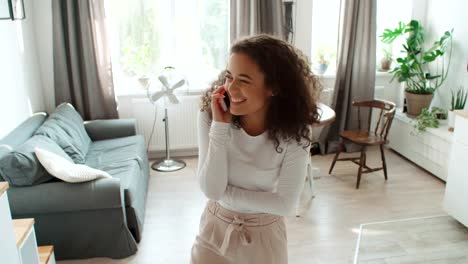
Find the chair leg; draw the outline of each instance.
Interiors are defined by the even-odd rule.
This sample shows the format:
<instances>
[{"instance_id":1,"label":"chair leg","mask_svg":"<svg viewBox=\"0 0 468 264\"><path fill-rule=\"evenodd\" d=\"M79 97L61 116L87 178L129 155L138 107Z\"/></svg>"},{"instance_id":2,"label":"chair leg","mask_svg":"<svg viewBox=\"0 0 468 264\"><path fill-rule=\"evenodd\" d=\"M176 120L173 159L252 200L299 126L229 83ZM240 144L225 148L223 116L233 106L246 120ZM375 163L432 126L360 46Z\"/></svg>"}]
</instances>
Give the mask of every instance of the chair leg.
<instances>
[{"instance_id":1,"label":"chair leg","mask_svg":"<svg viewBox=\"0 0 468 264\"><path fill-rule=\"evenodd\" d=\"M387 180L388 179L387 170L385 157L384 150L384 146L382 145L380 145L380 149L382 161L383 168L384 172L385 180Z\"/></svg>"},{"instance_id":2,"label":"chair leg","mask_svg":"<svg viewBox=\"0 0 468 264\"><path fill-rule=\"evenodd\" d=\"M333 160L331 166L329 170L329 174L331 174L337 160L341 151L342 150L338 151L337 151Z\"/></svg>"},{"instance_id":3,"label":"chair leg","mask_svg":"<svg viewBox=\"0 0 468 264\"><path fill-rule=\"evenodd\" d=\"M358 174L356 186L356 189L360 189L359 188L362 172L362 170L366 161L366 155L365 150L366 152L366 148L364 145L361 150L360 161L360 165L358 170Z\"/></svg>"},{"instance_id":4,"label":"chair leg","mask_svg":"<svg viewBox=\"0 0 468 264\"><path fill-rule=\"evenodd\" d=\"M342 142L341 144L338 151L337 151L333 160L331 166L329 170L329 174L331 174L334 167L338 158L340 153L342 152L344 147Z\"/></svg>"}]
</instances>

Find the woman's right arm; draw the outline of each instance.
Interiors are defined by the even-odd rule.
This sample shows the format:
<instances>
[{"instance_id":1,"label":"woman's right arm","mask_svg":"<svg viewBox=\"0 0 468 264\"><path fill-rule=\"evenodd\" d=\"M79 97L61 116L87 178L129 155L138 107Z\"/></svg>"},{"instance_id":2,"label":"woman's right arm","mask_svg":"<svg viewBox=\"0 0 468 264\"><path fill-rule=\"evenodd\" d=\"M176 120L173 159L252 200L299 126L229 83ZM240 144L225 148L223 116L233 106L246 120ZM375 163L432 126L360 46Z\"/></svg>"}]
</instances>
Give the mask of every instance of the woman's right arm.
<instances>
[{"instance_id":1,"label":"woman's right arm","mask_svg":"<svg viewBox=\"0 0 468 264\"><path fill-rule=\"evenodd\" d=\"M226 145L230 137L229 130L230 123L214 121L211 122L207 112L199 111L197 116L199 153L198 168L197 172L199 184L201 189L208 198L216 201L221 199L226 189L228 180L227 171L227 147Z\"/></svg>"}]
</instances>

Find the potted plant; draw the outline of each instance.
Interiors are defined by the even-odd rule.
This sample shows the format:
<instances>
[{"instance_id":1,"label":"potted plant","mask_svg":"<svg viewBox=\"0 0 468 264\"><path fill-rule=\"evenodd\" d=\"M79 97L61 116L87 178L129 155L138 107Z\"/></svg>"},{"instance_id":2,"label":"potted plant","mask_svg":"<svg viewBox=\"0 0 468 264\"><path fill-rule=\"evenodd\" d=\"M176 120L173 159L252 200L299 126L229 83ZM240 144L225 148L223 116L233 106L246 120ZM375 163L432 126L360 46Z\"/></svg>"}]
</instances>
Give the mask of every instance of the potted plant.
<instances>
[{"instance_id":1,"label":"potted plant","mask_svg":"<svg viewBox=\"0 0 468 264\"><path fill-rule=\"evenodd\" d=\"M431 110L426 109L428 108L423 108L420 114L415 118L414 127L416 129L417 133L421 133L425 131L426 131L427 128L438 128L439 126L439 121L437 117L437 111L433 109Z\"/></svg>"},{"instance_id":2,"label":"potted plant","mask_svg":"<svg viewBox=\"0 0 468 264\"><path fill-rule=\"evenodd\" d=\"M432 107L431 110L426 109L428 108L423 108L420 114L415 118L414 127L417 131L419 133L426 131L426 128L437 128L441 125L442 125L446 124L447 116L447 111L441 108L437 107Z\"/></svg>"},{"instance_id":3,"label":"potted plant","mask_svg":"<svg viewBox=\"0 0 468 264\"><path fill-rule=\"evenodd\" d=\"M457 110L463 110L465 106L468 96L468 92L465 91L463 87L460 87L458 91L454 92L452 89L451 94L451 108L449 112L448 113L448 118L449 130L452 132L455 124L455 115L454 111Z\"/></svg>"},{"instance_id":4,"label":"potted plant","mask_svg":"<svg viewBox=\"0 0 468 264\"><path fill-rule=\"evenodd\" d=\"M401 36L405 36L405 43L402 45L405 56L396 59L396 65L394 69L389 72L393 74L392 82L395 78L401 83L405 83L405 94L407 101L408 115L413 116L418 116L421 112L423 108L428 108L432 100L434 92L443 84L447 77L449 71L452 49L452 39L453 29L445 32L439 40L434 42L432 46L426 50L424 49L425 39L424 29L418 20L412 20L407 24L400 22L397 29L391 30L386 28L384 32L380 37L384 43L390 44L396 39ZM445 55L448 50L448 64L445 63ZM441 63L441 67L430 67L431 65Z\"/></svg>"},{"instance_id":5,"label":"potted plant","mask_svg":"<svg viewBox=\"0 0 468 264\"><path fill-rule=\"evenodd\" d=\"M390 70L392 62L392 55L391 51L387 50L388 49L384 49L382 50L384 55L380 62L380 71L386 72Z\"/></svg>"},{"instance_id":6,"label":"potted plant","mask_svg":"<svg viewBox=\"0 0 468 264\"><path fill-rule=\"evenodd\" d=\"M320 48L317 53L317 58L316 60L317 64L315 68L317 72L317 73L321 75L325 73L328 68L329 62L329 56L325 49L324 48Z\"/></svg>"}]
</instances>

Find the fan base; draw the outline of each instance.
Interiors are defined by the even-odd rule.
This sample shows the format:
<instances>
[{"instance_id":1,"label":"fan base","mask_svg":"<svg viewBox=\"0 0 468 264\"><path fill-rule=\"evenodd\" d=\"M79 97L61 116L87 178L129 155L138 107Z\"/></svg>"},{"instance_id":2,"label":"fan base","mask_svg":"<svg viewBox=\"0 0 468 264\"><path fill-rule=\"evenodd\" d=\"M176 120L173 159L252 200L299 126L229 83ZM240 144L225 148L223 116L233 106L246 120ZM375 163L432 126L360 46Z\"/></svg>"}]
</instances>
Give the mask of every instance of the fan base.
<instances>
[{"instance_id":1,"label":"fan base","mask_svg":"<svg viewBox=\"0 0 468 264\"><path fill-rule=\"evenodd\" d=\"M179 170L184 168L185 166L186 168L186 164L184 161L178 160L169 159L165 159L163 160L159 160L153 163L151 166L152 169L157 171L166 172L171 172Z\"/></svg>"}]
</instances>

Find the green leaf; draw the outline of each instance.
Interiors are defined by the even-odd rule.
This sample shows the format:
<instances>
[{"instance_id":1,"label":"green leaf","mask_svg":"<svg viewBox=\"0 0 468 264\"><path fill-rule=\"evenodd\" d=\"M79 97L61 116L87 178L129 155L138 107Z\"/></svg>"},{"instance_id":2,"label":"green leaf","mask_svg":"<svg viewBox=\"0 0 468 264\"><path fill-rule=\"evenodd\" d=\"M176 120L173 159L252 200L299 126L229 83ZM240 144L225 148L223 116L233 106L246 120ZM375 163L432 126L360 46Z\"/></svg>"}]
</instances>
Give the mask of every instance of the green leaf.
<instances>
[{"instance_id":1,"label":"green leaf","mask_svg":"<svg viewBox=\"0 0 468 264\"><path fill-rule=\"evenodd\" d=\"M405 24L403 22L399 22L398 26L399 27L393 30L387 29L385 29L383 33L380 37L382 41L383 42L387 44L391 44L393 41L404 33Z\"/></svg>"},{"instance_id":2,"label":"green leaf","mask_svg":"<svg viewBox=\"0 0 468 264\"><path fill-rule=\"evenodd\" d=\"M421 114L416 117L414 126L419 133L426 131L427 128L438 128L439 126L439 122L437 118L437 112L436 110L432 111L430 111L426 108L424 108L421 113Z\"/></svg>"},{"instance_id":3,"label":"green leaf","mask_svg":"<svg viewBox=\"0 0 468 264\"><path fill-rule=\"evenodd\" d=\"M451 104L452 110L464 109L468 96L468 92L462 87L460 87L455 93L452 89L451 92Z\"/></svg>"},{"instance_id":4,"label":"green leaf","mask_svg":"<svg viewBox=\"0 0 468 264\"><path fill-rule=\"evenodd\" d=\"M423 26L418 20L411 20L407 25L399 21L397 29L386 29L381 37L383 41L391 42L401 36L406 38L402 46L402 51L407 56L396 59L396 65L390 73L393 75L391 81L396 80L407 83L411 91L420 94L429 94L434 93L437 88L444 82L447 77L448 70L450 65L450 59L447 67L438 67L433 75L424 75L432 68L434 63L440 63L439 58L446 55L446 51L450 50L449 56L451 56L452 34L453 30L447 31L428 49L424 49L425 45L425 35ZM425 82L427 80L438 80L433 88Z\"/></svg>"}]
</instances>

